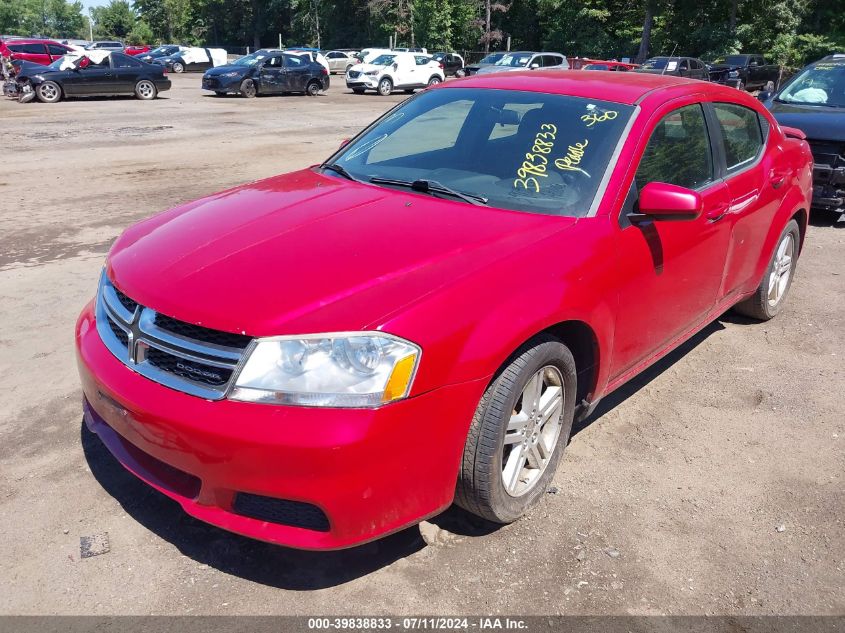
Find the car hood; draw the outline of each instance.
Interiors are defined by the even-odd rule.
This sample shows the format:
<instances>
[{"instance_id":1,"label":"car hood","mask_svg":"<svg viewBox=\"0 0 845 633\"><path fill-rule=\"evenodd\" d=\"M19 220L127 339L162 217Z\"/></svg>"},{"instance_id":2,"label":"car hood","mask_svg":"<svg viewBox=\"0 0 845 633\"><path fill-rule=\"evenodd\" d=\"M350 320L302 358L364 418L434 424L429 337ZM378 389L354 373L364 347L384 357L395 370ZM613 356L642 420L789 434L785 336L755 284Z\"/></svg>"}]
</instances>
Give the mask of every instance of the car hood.
<instances>
[{"instance_id":1,"label":"car hood","mask_svg":"<svg viewBox=\"0 0 845 633\"><path fill-rule=\"evenodd\" d=\"M207 70L205 73L206 76L216 76L221 75L228 72L236 71L242 74L246 74L250 69L251 67L246 66L234 65L225 65L223 66L218 66Z\"/></svg>"},{"instance_id":2,"label":"car hood","mask_svg":"<svg viewBox=\"0 0 845 633\"><path fill-rule=\"evenodd\" d=\"M781 125L801 129L809 139L837 141L845 142L845 108L837 108L825 106L796 105L771 100L766 105Z\"/></svg>"},{"instance_id":3,"label":"car hood","mask_svg":"<svg viewBox=\"0 0 845 633\"><path fill-rule=\"evenodd\" d=\"M575 224L575 219L486 208L424 195L356 183L307 169L225 191L163 213L128 229L115 243L108 257L107 272L118 288L137 301L174 318L212 328L257 336L328 331L358 330L376 326L383 317L457 279L523 249L535 247L539 239Z\"/></svg>"},{"instance_id":4,"label":"car hood","mask_svg":"<svg viewBox=\"0 0 845 633\"><path fill-rule=\"evenodd\" d=\"M374 70L380 72L386 70L389 66L382 66L366 63L354 65L350 70L359 72L363 73Z\"/></svg>"}]
</instances>

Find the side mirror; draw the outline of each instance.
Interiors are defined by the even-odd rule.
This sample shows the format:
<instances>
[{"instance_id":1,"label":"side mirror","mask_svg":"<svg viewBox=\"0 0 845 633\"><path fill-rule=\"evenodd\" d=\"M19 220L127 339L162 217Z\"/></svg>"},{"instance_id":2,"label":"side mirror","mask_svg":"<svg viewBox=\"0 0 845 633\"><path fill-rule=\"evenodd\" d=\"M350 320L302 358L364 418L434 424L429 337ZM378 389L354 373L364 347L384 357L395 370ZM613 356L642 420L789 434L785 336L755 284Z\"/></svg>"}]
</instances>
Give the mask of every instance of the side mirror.
<instances>
[{"instance_id":1,"label":"side mirror","mask_svg":"<svg viewBox=\"0 0 845 633\"><path fill-rule=\"evenodd\" d=\"M534 70L540 67L539 63L535 63L537 62L530 64L530 69Z\"/></svg>"},{"instance_id":2,"label":"side mirror","mask_svg":"<svg viewBox=\"0 0 845 633\"><path fill-rule=\"evenodd\" d=\"M638 212L627 215L632 223L650 220L657 221L673 221L694 220L701 215L703 208L703 202L700 193L683 187L660 182L650 182L639 192Z\"/></svg>"},{"instance_id":3,"label":"side mirror","mask_svg":"<svg viewBox=\"0 0 845 633\"><path fill-rule=\"evenodd\" d=\"M768 100L772 97L772 93L769 91L763 90L765 91L760 91L757 95L757 99L762 102L764 102Z\"/></svg>"}]
</instances>

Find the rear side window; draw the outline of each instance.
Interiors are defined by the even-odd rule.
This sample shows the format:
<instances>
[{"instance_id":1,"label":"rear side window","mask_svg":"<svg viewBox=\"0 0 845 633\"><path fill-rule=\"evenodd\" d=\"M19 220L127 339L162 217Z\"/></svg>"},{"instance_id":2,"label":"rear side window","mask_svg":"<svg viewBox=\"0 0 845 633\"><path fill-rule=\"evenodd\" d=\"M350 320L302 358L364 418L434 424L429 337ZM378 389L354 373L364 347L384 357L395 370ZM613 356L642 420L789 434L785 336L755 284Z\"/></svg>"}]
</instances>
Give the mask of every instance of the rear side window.
<instances>
[{"instance_id":1,"label":"rear side window","mask_svg":"<svg viewBox=\"0 0 845 633\"><path fill-rule=\"evenodd\" d=\"M114 68L137 68L144 67L142 63L129 56L113 53L112 56L112 60Z\"/></svg>"},{"instance_id":2,"label":"rear side window","mask_svg":"<svg viewBox=\"0 0 845 633\"><path fill-rule=\"evenodd\" d=\"M544 55L543 58L543 67L557 66L562 63L562 58L552 55Z\"/></svg>"},{"instance_id":3,"label":"rear side window","mask_svg":"<svg viewBox=\"0 0 845 633\"><path fill-rule=\"evenodd\" d=\"M66 48L56 45L49 44L48 48L50 55L57 55L59 56L67 54L68 52Z\"/></svg>"},{"instance_id":4,"label":"rear side window","mask_svg":"<svg viewBox=\"0 0 845 633\"><path fill-rule=\"evenodd\" d=\"M653 131L640 163L636 176L636 184L640 189L650 182L663 182L693 189L700 187L713 179L713 165L712 154L703 111L699 103L677 109L663 117Z\"/></svg>"},{"instance_id":5,"label":"rear side window","mask_svg":"<svg viewBox=\"0 0 845 633\"><path fill-rule=\"evenodd\" d=\"M729 171L741 168L745 164L754 161L761 151L763 144L763 137L757 113L753 110L739 105L723 103L713 103L714 109L724 142L726 165Z\"/></svg>"},{"instance_id":6,"label":"rear side window","mask_svg":"<svg viewBox=\"0 0 845 633\"><path fill-rule=\"evenodd\" d=\"M307 63L302 57L296 56L285 56L285 66L289 68L303 68Z\"/></svg>"}]
</instances>

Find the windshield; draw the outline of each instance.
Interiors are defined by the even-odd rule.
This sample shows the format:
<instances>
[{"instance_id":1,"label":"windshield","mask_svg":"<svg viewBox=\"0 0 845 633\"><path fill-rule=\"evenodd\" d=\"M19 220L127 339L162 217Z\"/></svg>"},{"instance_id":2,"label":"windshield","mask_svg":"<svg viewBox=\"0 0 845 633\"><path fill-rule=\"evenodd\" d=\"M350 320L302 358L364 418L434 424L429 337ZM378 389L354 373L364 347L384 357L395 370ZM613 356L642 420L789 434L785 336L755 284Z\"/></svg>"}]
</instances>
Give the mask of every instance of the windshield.
<instances>
[{"instance_id":1,"label":"windshield","mask_svg":"<svg viewBox=\"0 0 845 633\"><path fill-rule=\"evenodd\" d=\"M504 55L504 53L494 53L484 57L484 58L480 60L479 64L493 64L500 60Z\"/></svg>"},{"instance_id":2,"label":"windshield","mask_svg":"<svg viewBox=\"0 0 845 633\"><path fill-rule=\"evenodd\" d=\"M747 57L740 55L732 55L726 57L717 59L714 63L718 64L736 66L745 66L747 61Z\"/></svg>"},{"instance_id":3,"label":"windshield","mask_svg":"<svg viewBox=\"0 0 845 633\"><path fill-rule=\"evenodd\" d=\"M666 67L669 60L668 58L652 58L644 62L641 67L647 69L662 69ZM672 67L677 67L677 61L673 60Z\"/></svg>"},{"instance_id":4,"label":"windshield","mask_svg":"<svg viewBox=\"0 0 845 633\"><path fill-rule=\"evenodd\" d=\"M633 110L631 106L582 98L533 92L461 88L425 91L386 115L355 141L344 147L332 161L358 180L369 182L373 177L405 181L428 180L465 194L486 198L491 207L554 215L583 216L588 212L617 143Z\"/></svg>"},{"instance_id":5,"label":"windshield","mask_svg":"<svg viewBox=\"0 0 845 633\"><path fill-rule=\"evenodd\" d=\"M496 62L496 65L516 67L522 67L526 66L532 57L531 53L526 54L505 54L500 60Z\"/></svg>"},{"instance_id":6,"label":"windshield","mask_svg":"<svg viewBox=\"0 0 845 633\"><path fill-rule=\"evenodd\" d=\"M584 70L609 70L609 66L606 64L588 64L583 67Z\"/></svg>"},{"instance_id":7,"label":"windshield","mask_svg":"<svg viewBox=\"0 0 845 633\"><path fill-rule=\"evenodd\" d=\"M52 70L61 70L61 65L65 63L71 58L68 56L64 56L55 60L47 66Z\"/></svg>"},{"instance_id":8,"label":"windshield","mask_svg":"<svg viewBox=\"0 0 845 633\"><path fill-rule=\"evenodd\" d=\"M238 59L233 62L233 65L244 66L248 66L250 67L255 65L269 56L265 53L260 52L256 52L249 55L247 55Z\"/></svg>"},{"instance_id":9,"label":"windshield","mask_svg":"<svg viewBox=\"0 0 845 633\"><path fill-rule=\"evenodd\" d=\"M161 46L163 47L158 47L148 52L150 56L168 55L179 50L175 47L169 46Z\"/></svg>"},{"instance_id":10,"label":"windshield","mask_svg":"<svg viewBox=\"0 0 845 633\"><path fill-rule=\"evenodd\" d=\"M796 104L819 105L834 107L845 107L845 63L826 63L822 62L804 70L776 97L777 101Z\"/></svg>"},{"instance_id":11,"label":"windshield","mask_svg":"<svg viewBox=\"0 0 845 633\"><path fill-rule=\"evenodd\" d=\"M369 63L373 65L380 66L385 66L392 63L396 56L392 55L382 54L377 57L370 62Z\"/></svg>"}]
</instances>

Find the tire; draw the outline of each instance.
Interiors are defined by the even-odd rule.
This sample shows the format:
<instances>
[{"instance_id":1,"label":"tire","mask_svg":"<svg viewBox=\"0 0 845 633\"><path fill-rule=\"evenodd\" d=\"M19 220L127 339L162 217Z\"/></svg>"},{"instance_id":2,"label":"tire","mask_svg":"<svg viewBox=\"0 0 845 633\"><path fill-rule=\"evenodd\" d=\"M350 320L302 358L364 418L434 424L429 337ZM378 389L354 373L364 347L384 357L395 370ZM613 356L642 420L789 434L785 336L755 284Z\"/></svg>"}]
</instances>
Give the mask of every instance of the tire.
<instances>
[{"instance_id":1,"label":"tire","mask_svg":"<svg viewBox=\"0 0 845 633\"><path fill-rule=\"evenodd\" d=\"M466 71L462 68L457 70L456 69L455 76L457 78L462 78L466 76Z\"/></svg>"},{"instance_id":2,"label":"tire","mask_svg":"<svg viewBox=\"0 0 845 633\"><path fill-rule=\"evenodd\" d=\"M365 89L361 88L353 88L352 91L354 94L361 95L365 93Z\"/></svg>"},{"instance_id":3,"label":"tire","mask_svg":"<svg viewBox=\"0 0 845 633\"><path fill-rule=\"evenodd\" d=\"M427 86L431 87L436 85L442 82L442 80L439 76L433 75L428 81Z\"/></svg>"},{"instance_id":4,"label":"tire","mask_svg":"<svg viewBox=\"0 0 845 633\"><path fill-rule=\"evenodd\" d=\"M60 87L57 83L50 81L46 81L37 86L35 91L37 98L44 103L55 103L61 100L62 96L62 91Z\"/></svg>"},{"instance_id":5,"label":"tire","mask_svg":"<svg viewBox=\"0 0 845 633\"><path fill-rule=\"evenodd\" d=\"M569 438L574 418L577 375L574 359L567 347L551 336L541 336L526 344L517 351L487 388L473 417L465 446L456 489L455 502L467 511L496 523L509 523L516 520L546 492ZM522 411L523 402L532 392L538 395L531 400L538 403L546 400L540 411L546 410L548 415L535 417L536 406ZM515 421L523 424L524 442L512 442L519 432L511 426ZM562 401L550 408L555 387ZM524 415L526 421L517 420Z\"/></svg>"},{"instance_id":6,"label":"tire","mask_svg":"<svg viewBox=\"0 0 845 633\"><path fill-rule=\"evenodd\" d=\"M242 80L240 87L240 94L246 98L254 98L257 94L257 88L253 80L249 78Z\"/></svg>"},{"instance_id":7,"label":"tire","mask_svg":"<svg viewBox=\"0 0 845 633\"><path fill-rule=\"evenodd\" d=\"M157 89L154 83L148 80L140 80L136 85L134 90L136 98L143 100L154 100L157 96Z\"/></svg>"},{"instance_id":8,"label":"tire","mask_svg":"<svg viewBox=\"0 0 845 633\"><path fill-rule=\"evenodd\" d=\"M307 84L305 94L309 96L317 96L321 90L321 86L319 82L316 81L312 81Z\"/></svg>"},{"instance_id":9,"label":"tire","mask_svg":"<svg viewBox=\"0 0 845 633\"><path fill-rule=\"evenodd\" d=\"M183 64L179 62L175 62L172 66L172 71L175 73L179 74L184 72L184 68Z\"/></svg>"},{"instance_id":10,"label":"tire","mask_svg":"<svg viewBox=\"0 0 845 633\"><path fill-rule=\"evenodd\" d=\"M794 219L789 222L780 236L760 285L751 296L735 306L734 309L739 313L758 320L766 321L774 317L782 310L793 279L800 251L800 229L798 224Z\"/></svg>"},{"instance_id":11,"label":"tire","mask_svg":"<svg viewBox=\"0 0 845 633\"><path fill-rule=\"evenodd\" d=\"M378 94L382 96L388 96L392 93L393 89L393 83L391 79L387 77L381 79L378 85L377 90Z\"/></svg>"}]
</instances>

